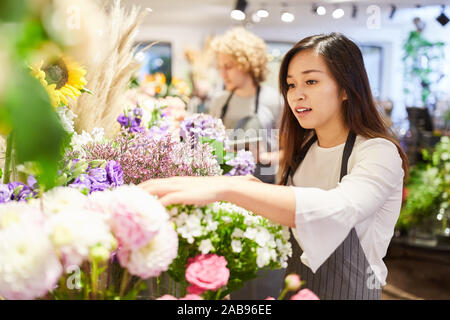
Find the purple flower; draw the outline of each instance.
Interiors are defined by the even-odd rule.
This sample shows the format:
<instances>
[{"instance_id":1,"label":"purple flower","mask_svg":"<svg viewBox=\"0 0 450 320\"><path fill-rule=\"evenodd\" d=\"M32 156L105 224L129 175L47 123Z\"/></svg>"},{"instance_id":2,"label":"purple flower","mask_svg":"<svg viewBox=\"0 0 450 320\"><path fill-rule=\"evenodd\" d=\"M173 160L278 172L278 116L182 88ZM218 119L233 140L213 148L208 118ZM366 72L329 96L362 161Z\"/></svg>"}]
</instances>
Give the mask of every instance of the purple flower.
<instances>
[{"instance_id":1,"label":"purple flower","mask_svg":"<svg viewBox=\"0 0 450 320\"><path fill-rule=\"evenodd\" d=\"M194 114L181 122L180 127L180 134L182 138L186 141L190 141L194 138L196 141L201 137L208 137L217 141L225 143L226 139L226 133L225 128L221 120L205 114Z\"/></svg>"},{"instance_id":2,"label":"purple flower","mask_svg":"<svg viewBox=\"0 0 450 320\"><path fill-rule=\"evenodd\" d=\"M138 107L137 107L133 110L133 114L137 117L142 117L143 113L142 109Z\"/></svg>"},{"instance_id":3,"label":"purple flower","mask_svg":"<svg viewBox=\"0 0 450 320\"><path fill-rule=\"evenodd\" d=\"M91 180L94 180L98 182L107 182L107 171L103 168L97 167L99 168L94 168L89 170L88 173Z\"/></svg>"},{"instance_id":4,"label":"purple flower","mask_svg":"<svg viewBox=\"0 0 450 320\"><path fill-rule=\"evenodd\" d=\"M38 185L36 178L33 175L29 175L27 179L27 183L29 187L33 188L31 189L35 189L39 186Z\"/></svg>"},{"instance_id":5,"label":"purple flower","mask_svg":"<svg viewBox=\"0 0 450 320\"><path fill-rule=\"evenodd\" d=\"M102 191L110 188L110 185L107 178L107 171L103 168L93 168L95 169L90 169L88 173L89 174L89 178L91 185L90 192L98 191Z\"/></svg>"},{"instance_id":6,"label":"purple flower","mask_svg":"<svg viewBox=\"0 0 450 320\"><path fill-rule=\"evenodd\" d=\"M111 187L109 183L107 182L99 182L91 177L90 179L91 183L91 187L90 192L103 191L110 188Z\"/></svg>"},{"instance_id":7,"label":"purple flower","mask_svg":"<svg viewBox=\"0 0 450 320\"><path fill-rule=\"evenodd\" d=\"M128 127L130 124L130 119L126 116L124 115L126 114L122 114L118 116L117 120L122 127Z\"/></svg>"},{"instance_id":8,"label":"purple flower","mask_svg":"<svg viewBox=\"0 0 450 320\"><path fill-rule=\"evenodd\" d=\"M123 184L124 183L123 176L124 176L123 171L121 165L117 162L113 160L109 161L108 161L105 169L107 173L108 182L112 185L111 186L117 187Z\"/></svg>"},{"instance_id":9,"label":"purple flower","mask_svg":"<svg viewBox=\"0 0 450 320\"><path fill-rule=\"evenodd\" d=\"M68 186L70 187L77 188L82 190L86 190L89 192L91 188L91 181L88 175L86 174L81 174L74 180L75 181Z\"/></svg>"},{"instance_id":10,"label":"purple flower","mask_svg":"<svg viewBox=\"0 0 450 320\"><path fill-rule=\"evenodd\" d=\"M237 153L236 157L227 161L226 164L234 167L227 173L224 175L231 176L241 176L249 174L253 174L256 168L255 162L252 153L249 151L241 150Z\"/></svg>"},{"instance_id":11,"label":"purple flower","mask_svg":"<svg viewBox=\"0 0 450 320\"><path fill-rule=\"evenodd\" d=\"M141 126L140 128L141 120L140 118L134 118L131 122L130 132L143 132L143 128Z\"/></svg>"},{"instance_id":12,"label":"purple flower","mask_svg":"<svg viewBox=\"0 0 450 320\"><path fill-rule=\"evenodd\" d=\"M25 184L21 182L12 182L8 184L9 190L13 192L11 201L12 200L19 201L25 201L30 198L32 197L36 194L30 187Z\"/></svg>"},{"instance_id":13,"label":"purple flower","mask_svg":"<svg viewBox=\"0 0 450 320\"><path fill-rule=\"evenodd\" d=\"M11 201L13 193L12 191L7 184L0 184L0 203L5 203Z\"/></svg>"}]
</instances>

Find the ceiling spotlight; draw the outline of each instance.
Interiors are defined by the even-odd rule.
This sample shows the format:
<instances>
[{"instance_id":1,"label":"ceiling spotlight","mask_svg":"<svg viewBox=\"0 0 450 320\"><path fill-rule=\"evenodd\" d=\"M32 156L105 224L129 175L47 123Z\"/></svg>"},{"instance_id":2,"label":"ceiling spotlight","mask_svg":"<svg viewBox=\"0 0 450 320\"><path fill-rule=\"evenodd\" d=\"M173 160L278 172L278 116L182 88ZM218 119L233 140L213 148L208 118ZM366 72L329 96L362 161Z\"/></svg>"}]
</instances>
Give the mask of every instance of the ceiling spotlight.
<instances>
[{"instance_id":1,"label":"ceiling spotlight","mask_svg":"<svg viewBox=\"0 0 450 320\"><path fill-rule=\"evenodd\" d=\"M269 13L266 9L262 8L263 9L259 9L256 14L261 18L265 18L269 17Z\"/></svg>"},{"instance_id":2,"label":"ceiling spotlight","mask_svg":"<svg viewBox=\"0 0 450 320\"><path fill-rule=\"evenodd\" d=\"M289 23L295 20L295 16L290 12L286 11L284 11L281 16L281 20L284 22Z\"/></svg>"},{"instance_id":3,"label":"ceiling spotlight","mask_svg":"<svg viewBox=\"0 0 450 320\"><path fill-rule=\"evenodd\" d=\"M245 10L247 6L247 1L245 0L237 0L235 8L231 13L230 15L232 19L240 21L244 20L246 18L245 11Z\"/></svg>"},{"instance_id":4,"label":"ceiling spotlight","mask_svg":"<svg viewBox=\"0 0 450 320\"><path fill-rule=\"evenodd\" d=\"M319 6L315 4L313 4L312 9L313 13L319 15L324 15L326 14L326 10L324 6Z\"/></svg>"},{"instance_id":5,"label":"ceiling spotlight","mask_svg":"<svg viewBox=\"0 0 450 320\"><path fill-rule=\"evenodd\" d=\"M332 16L335 19L339 19L343 17L345 13L343 9L342 8L338 8L333 11Z\"/></svg>"},{"instance_id":6,"label":"ceiling spotlight","mask_svg":"<svg viewBox=\"0 0 450 320\"><path fill-rule=\"evenodd\" d=\"M316 9L316 13L319 15L324 15L326 14L326 10L324 6L318 6Z\"/></svg>"},{"instance_id":7,"label":"ceiling spotlight","mask_svg":"<svg viewBox=\"0 0 450 320\"><path fill-rule=\"evenodd\" d=\"M445 11L445 7L446 6L442 5L442 10L441 14L435 19L443 26L444 26L449 22L449 18L446 16Z\"/></svg>"},{"instance_id":8,"label":"ceiling spotlight","mask_svg":"<svg viewBox=\"0 0 450 320\"><path fill-rule=\"evenodd\" d=\"M357 14L357 7L354 3L352 6L352 18L356 18Z\"/></svg>"},{"instance_id":9,"label":"ceiling spotlight","mask_svg":"<svg viewBox=\"0 0 450 320\"><path fill-rule=\"evenodd\" d=\"M391 5L391 11L389 17L391 19L393 19L395 12L396 14L397 7L395 5Z\"/></svg>"}]
</instances>

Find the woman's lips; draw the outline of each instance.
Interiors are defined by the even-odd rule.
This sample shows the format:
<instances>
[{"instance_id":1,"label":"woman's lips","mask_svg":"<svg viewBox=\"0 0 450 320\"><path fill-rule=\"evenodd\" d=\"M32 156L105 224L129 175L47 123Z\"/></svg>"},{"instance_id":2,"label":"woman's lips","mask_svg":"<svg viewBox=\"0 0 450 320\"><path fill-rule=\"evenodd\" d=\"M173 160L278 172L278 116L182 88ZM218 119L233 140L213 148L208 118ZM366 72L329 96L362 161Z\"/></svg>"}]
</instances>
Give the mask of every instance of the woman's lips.
<instances>
[{"instance_id":1,"label":"woman's lips","mask_svg":"<svg viewBox=\"0 0 450 320\"><path fill-rule=\"evenodd\" d=\"M312 110L311 108L305 107L298 107L294 109L296 110L295 111L298 117L302 118L307 116Z\"/></svg>"}]
</instances>

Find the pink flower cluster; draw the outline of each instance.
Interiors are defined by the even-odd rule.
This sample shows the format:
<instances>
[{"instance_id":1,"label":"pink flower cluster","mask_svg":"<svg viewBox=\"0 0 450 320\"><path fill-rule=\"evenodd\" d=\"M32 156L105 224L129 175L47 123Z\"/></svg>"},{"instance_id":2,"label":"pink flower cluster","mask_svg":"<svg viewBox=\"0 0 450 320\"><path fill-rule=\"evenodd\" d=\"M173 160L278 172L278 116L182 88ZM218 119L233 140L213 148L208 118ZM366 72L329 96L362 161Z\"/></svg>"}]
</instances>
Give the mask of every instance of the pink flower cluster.
<instances>
[{"instance_id":1,"label":"pink flower cluster","mask_svg":"<svg viewBox=\"0 0 450 320\"><path fill-rule=\"evenodd\" d=\"M91 196L92 207L103 212L118 242L118 260L122 267L127 268L130 273L145 279L156 276L167 270L170 264L177 255L178 249L178 236L169 220L169 216L164 206L155 198L137 186L120 186L112 191L94 192Z\"/></svg>"},{"instance_id":2,"label":"pink flower cluster","mask_svg":"<svg viewBox=\"0 0 450 320\"><path fill-rule=\"evenodd\" d=\"M208 254L204 255L198 255L194 258L188 258L188 264L185 275L186 280L191 284L187 289L190 294L195 294L199 295L208 290L215 291L226 285L228 282L230 274L229 270L226 266L227 262L223 256L219 256L215 254Z\"/></svg>"},{"instance_id":3,"label":"pink flower cluster","mask_svg":"<svg viewBox=\"0 0 450 320\"><path fill-rule=\"evenodd\" d=\"M94 159L115 160L122 166L124 174L124 182L127 184L131 183L138 184L143 181L155 178L164 178L174 176L208 176L217 175L221 173L220 167L212 154L213 148L207 144L199 144L194 147L187 143L176 141L168 134L158 137L151 136L144 133L137 133L131 134L124 132L109 143L104 144L100 143L85 145L86 156L88 160Z\"/></svg>"}]
</instances>

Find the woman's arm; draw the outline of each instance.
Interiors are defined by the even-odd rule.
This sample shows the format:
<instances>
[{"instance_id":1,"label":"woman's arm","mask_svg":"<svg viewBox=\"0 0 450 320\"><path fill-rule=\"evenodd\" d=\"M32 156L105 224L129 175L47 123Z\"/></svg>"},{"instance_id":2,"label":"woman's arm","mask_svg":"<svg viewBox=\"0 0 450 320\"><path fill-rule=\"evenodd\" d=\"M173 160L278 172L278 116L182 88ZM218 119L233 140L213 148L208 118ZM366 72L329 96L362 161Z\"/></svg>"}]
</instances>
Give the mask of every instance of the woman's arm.
<instances>
[{"instance_id":1,"label":"woman's arm","mask_svg":"<svg viewBox=\"0 0 450 320\"><path fill-rule=\"evenodd\" d=\"M247 177L178 177L163 179L156 179L147 181L139 185L146 191L159 197L161 202L166 206L170 204L188 204L205 205L217 201L228 201L280 224L291 227L295 227L294 219L296 202L293 190L289 187L273 185L259 182Z\"/></svg>"}]
</instances>

